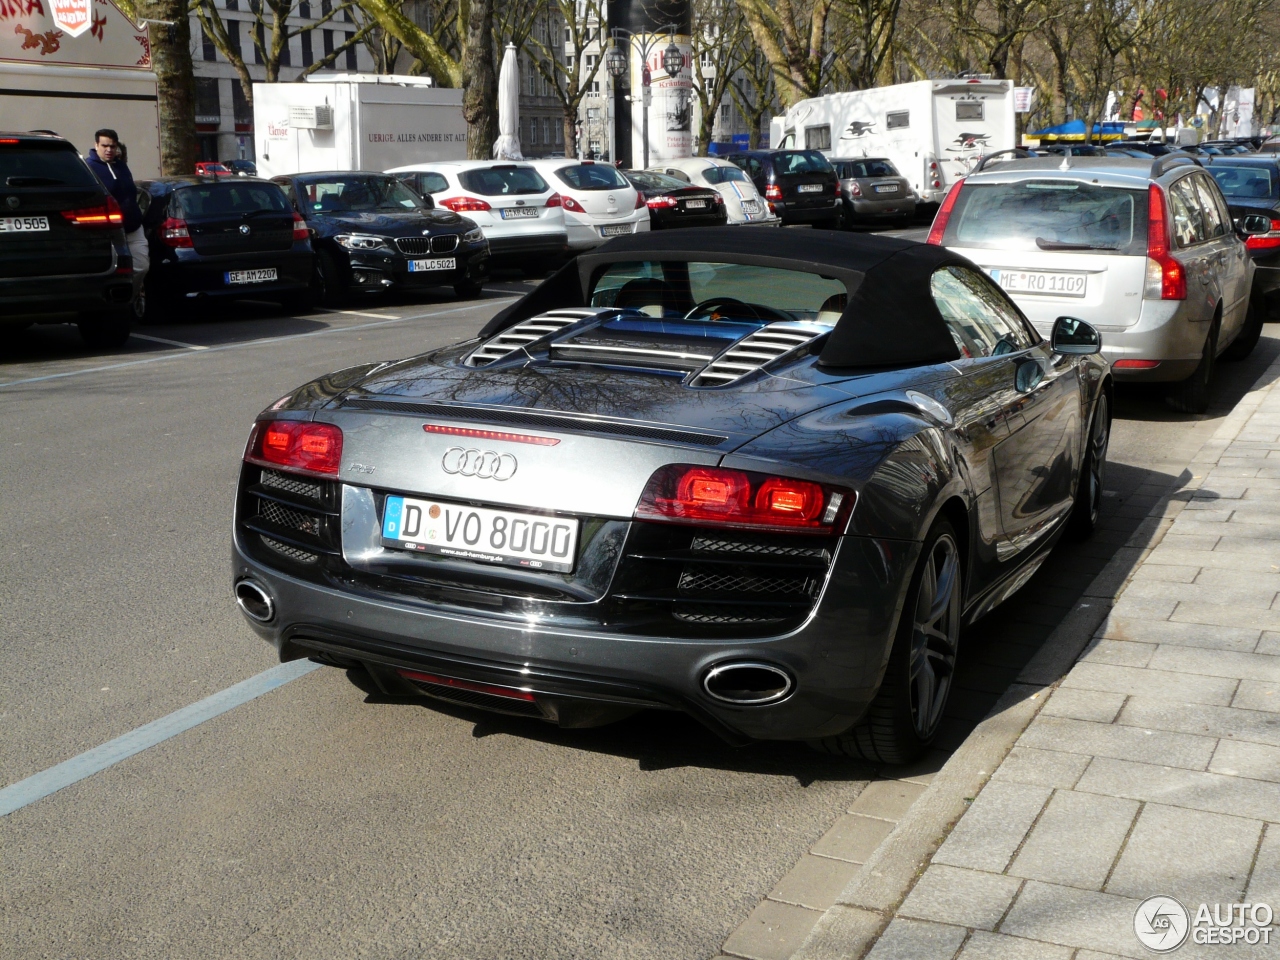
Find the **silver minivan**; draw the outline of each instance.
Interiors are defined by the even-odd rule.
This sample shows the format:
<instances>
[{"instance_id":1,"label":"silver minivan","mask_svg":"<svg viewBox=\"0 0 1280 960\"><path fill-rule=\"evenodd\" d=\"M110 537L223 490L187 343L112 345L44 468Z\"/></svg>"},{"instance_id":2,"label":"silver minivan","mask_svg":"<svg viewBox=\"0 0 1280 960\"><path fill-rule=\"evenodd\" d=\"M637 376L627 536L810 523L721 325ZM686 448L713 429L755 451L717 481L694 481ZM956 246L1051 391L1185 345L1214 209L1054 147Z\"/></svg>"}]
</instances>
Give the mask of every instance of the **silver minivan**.
<instances>
[{"instance_id":1,"label":"silver minivan","mask_svg":"<svg viewBox=\"0 0 1280 960\"><path fill-rule=\"evenodd\" d=\"M1215 359L1240 360L1251 352L1261 332L1264 315L1251 296L1254 267L1243 240L1233 227L1226 202L1213 178L1191 156L1174 154L1154 159L1080 157L1003 160L994 154L952 188L935 217L928 242L944 245L980 264L1011 296L1040 332L1047 336L1057 316L1085 319L1103 334L1103 351L1118 381L1168 382L1170 404L1189 413L1207 409Z\"/></svg>"}]
</instances>

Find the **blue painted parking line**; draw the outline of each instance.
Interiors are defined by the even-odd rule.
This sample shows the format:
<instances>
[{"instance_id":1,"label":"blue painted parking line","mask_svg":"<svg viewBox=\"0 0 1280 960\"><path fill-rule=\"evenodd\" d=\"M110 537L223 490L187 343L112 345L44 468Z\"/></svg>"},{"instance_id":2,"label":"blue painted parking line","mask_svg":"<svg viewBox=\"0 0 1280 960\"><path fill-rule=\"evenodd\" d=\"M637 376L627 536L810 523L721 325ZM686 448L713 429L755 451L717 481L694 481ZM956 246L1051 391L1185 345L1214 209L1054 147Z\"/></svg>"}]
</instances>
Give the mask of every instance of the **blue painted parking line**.
<instances>
[{"instance_id":1,"label":"blue painted parking line","mask_svg":"<svg viewBox=\"0 0 1280 960\"><path fill-rule=\"evenodd\" d=\"M319 664L306 660L296 660L273 667L261 673L52 767L0 790L0 816L5 816L232 709L319 668Z\"/></svg>"}]
</instances>

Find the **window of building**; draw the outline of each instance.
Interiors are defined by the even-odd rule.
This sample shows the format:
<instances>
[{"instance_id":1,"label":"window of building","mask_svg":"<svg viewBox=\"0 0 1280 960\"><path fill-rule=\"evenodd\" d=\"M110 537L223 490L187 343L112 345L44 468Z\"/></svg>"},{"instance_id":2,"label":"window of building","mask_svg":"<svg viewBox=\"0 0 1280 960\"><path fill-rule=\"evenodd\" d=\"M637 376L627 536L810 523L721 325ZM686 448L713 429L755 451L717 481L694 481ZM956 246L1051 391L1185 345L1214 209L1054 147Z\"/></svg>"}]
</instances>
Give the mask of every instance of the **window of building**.
<instances>
[{"instance_id":1,"label":"window of building","mask_svg":"<svg viewBox=\"0 0 1280 960\"><path fill-rule=\"evenodd\" d=\"M528 73L529 79L529 96L537 96L537 91L538 73L534 70L531 69Z\"/></svg>"},{"instance_id":2,"label":"window of building","mask_svg":"<svg viewBox=\"0 0 1280 960\"><path fill-rule=\"evenodd\" d=\"M885 116L885 123L886 129L892 129L905 128L909 127L909 111L899 111L887 112Z\"/></svg>"},{"instance_id":3,"label":"window of building","mask_svg":"<svg viewBox=\"0 0 1280 960\"><path fill-rule=\"evenodd\" d=\"M291 46L287 37L280 50L279 57L279 64L283 66L291 66Z\"/></svg>"},{"instance_id":4,"label":"window of building","mask_svg":"<svg viewBox=\"0 0 1280 960\"><path fill-rule=\"evenodd\" d=\"M225 28L227 33L228 45L236 57L242 57L240 25L241 21L234 19L227 19L225 22Z\"/></svg>"},{"instance_id":5,"label":"window of building","mask_svg":"<svg viewBox=\"0 0 1280 960\"><path fill-rule=\"evenodd\" d=\"M530 143L536 146L539 142L538 134L539 130L537 118L530 118Z\"/></svg>"},{"instance_id":6,"label":"window of building","mask_svg":"<svg viewBox=\"0 0 1280 960\"><path fill-rule=\"evenodd\" d=\"M330 14L332 9L331 0L321 0L321 8L322 16Z\"/></svg>"},{"instance_id":7,"label":"window of building","mask_svg":"<svg viewBox=\"0 0 1280 960\"><path fill-rule=\"evenodd\" d=\"M216 60L216 48L212 38L201 24L201 37L202 59L207 62L211 62Z\"/></svg>"},{"instance_id":8,"label":"window of building","mask_svg":"<svg viewBox=\"0 0 1280 960\"><path fill-rule=\"evenodd\" d=\"M354 21L350 9L348 8L343 11L343 21L347 23L354 23Z\"/></svg>"},{"instance_id":9,"label":"window of building","mask_svg":"<svg viewBox=\"0 0 1280 960\"><path fill-rule=\"evenodd\" d=\"M310 3L306 0L302 0L298 6L298 16L307 19L311 19L311 12Z\"/></svg>"},{"instance_id":10,"label":"window of building","mask_svg":"<svg viewBox=\"0 0 1280 960\"><path fill-rule=\"evenodd\" d=\"M239 8L239 0L225 0L225 9L232 11L237 11Z\"/></svg>"},{"instance_id":11,"label":"window of building","mask_svg":"<svg viewBox=\"0 0 1280 960\"><path fill-rule=\"evenodd\" d=\"M554 137L556 145L563 145L563 124L559 122L553 123Z\"/></svg>"},{"instance_id":12,"label":"window of building","mask_svg":"<svg viewBox=\"0 0 1280 960\"><path fill-rule=\"evenodd\" d=\"M302 55L302 61L304 66L311 66L314 61L312 45L312 35L311 31L305 31L300 35Z\"/></svg>"},{"instance_id":13,"label":"window of building","mask_svg":"<svg viewBox=\"0 0 1280 960\"><path fill-rule=\"evenodd\" d=\"M806 149L815 150L829 150L831 146L831 129L829 124L805 128L805 143Z\"/></svg>"},{"instance_id":14,"label":"window of building","mask_svg":"<svg viewBox=\"0 0 1280 960\"><path fill-rule=\"evenodd\" d=\"M592 81L589 85L589 93L593 96L598 96L601 94L600 81Z\"/></svg>"},{"instance_id":15,"label":"window of building","mask_svg":"<svg viewBox=\"0 0 1280 960\"><path fill-rule=\"evenodd\" d=\"M589 70L594 69L597 65L599 57L595 54L588 54L586 57L586 66Z\"/></svg>"},{"instance_id":16,"label":"window of building","mask_svg":"<svg viewBox=\"0 0 1280 960\"><path fill-rule=\"evenodd\" d=\"M984 120L984 103L981 101L955 101L956 121L979 120Z\"/></svg>"},{"instance_id":17,"label":"window of building","mask_svg":"<svg viewBox=\"0 0 1280 960\"><path fill-rule=\"evenodd\" d=\"M720 111L721 121L727 124L732 118L732 103L721 103Z\"/></svg>"},{"instance_id":18,"label":"window of building","mask_svg":"<svg viewBox=\"0 0 1280 960\"><path fill-rule=\"evenodd\" d=\"M221 123L221 109L217 77L195 77L196 102L195 107L196 121L200 123Z\"/></svg>"},{"instance_id":19,"label":"window of building","mask_svg":"<svg viewBox=\"0 0 1280 960\"><path fill-rule=\"evenodd\" d=\"M598 119L600 115L600 108L596 107L589 107L586 112L588 119Z\"/></svg>"},{"instance_id":20,"label":"window of building","mask_svg":"<svg viewBox=\"0 0 1280 960\"><path fill-rule=\"evenodd\" d=\"M551 124L549 118L545 117L542 120L542 138L544 143L549 144L552 142Z\"/></svg>"},{"instance_id":21,"label":"window of building","mask_svg":"<svg viewBox=\"0 0 1280 960\"><path fill-rule=\"evenodd\" d=\"M244 93L242 84L237 80L233 80L231 86L234 121L237 124L253 124L253 109Z\"/></svg>"},{"instance_id":22,"label":"window of building","mask_svg":"<svg viewBox=\"0 0 1280 960\"><path fill-rule=\"evenodd\" d=\"M254 25L255 34L254 57L255 64L261 65L263 62L262 52L265 47L265 30L264 25L260 22Z\"/></svg>"},{"instance_id":23,"label":"window of building","mask_svg":"<svg viewBox=\"0 0 1280 960\"><path fill-rule=\"evenodd\" d=\"M333 31L325 29L322 32L323 52L327 56L333 53L335 46L333 36Z\"/></svg>"},{"instance_id":24,"label":"window of building","mask_svg":"<svg viewBox=\"0 0 1280 960\"><path fill-rule=\"evenodd\" d=\"M356 45L352 42L355 36L354 32L347 32L345 35L345 41L352 44L346 50L345 54L346 66L349 71L356 71L358 68ZM348 20L350 19L348 13Z\"/></svg>"}]
</instances>

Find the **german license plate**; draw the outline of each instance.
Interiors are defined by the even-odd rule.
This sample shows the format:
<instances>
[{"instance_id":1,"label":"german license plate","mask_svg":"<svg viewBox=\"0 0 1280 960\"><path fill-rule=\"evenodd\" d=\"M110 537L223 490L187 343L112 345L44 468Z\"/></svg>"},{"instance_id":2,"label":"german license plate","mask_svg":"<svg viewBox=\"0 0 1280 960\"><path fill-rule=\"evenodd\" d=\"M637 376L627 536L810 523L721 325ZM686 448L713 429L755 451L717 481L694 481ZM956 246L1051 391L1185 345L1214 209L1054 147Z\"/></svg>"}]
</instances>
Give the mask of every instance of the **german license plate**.
<instances>
[{"instance_id":1,"label":"german license plate","mask_svg":"<svg viewBox=\"0 0 1280 960\"><path fill-rule=\"evenodd\" d=\"M0 217L0 233L17 232L45 232L50 229L47 217L41 216L22 216L18 217Z\"/></svg>"},{"instance_id":2,"label":"german license plate","mask_svg":"<svg viewBox=\"0 0 1280 960\"><path fill-rule=\"evenodd\" d=\"M409 272L447 271L456 269L456 258L434 258L430 259L409 260L408 265Z\"/></svg>"},{"instance_id":3,"label":"german license plate","mask_svg":"<svg viewBox=\"0 0 1280 960\"><path fill-rule=\"evenodd\" d=\"M522 207L501 208L501 219L535 218L539 216L539 211L537 207L520 206Z\"/></svg>"},{"instance_id":4,"label":"german license plate","mask_svg":"<svg viewBox=\"0 0 1280 960\"><path fill-rule=\"evenodd\" d=\"M797 190L801 193L818 193L824 191L824 186L821 184L803 184L798 186Z\"/></svg>"},{"instance_id":5,"label":"german license plate","mask_svg":"<svg viewBox=\"0 0 1280 960\"><path fill-rule=\"evenodd\" d=\"M609 236L630 235L632 232L632 226L629 224L613 225L604 226L600 227L602 236Z\"/></svg>"},{"instance_id":6,"label":"german license plate","mask_svg":"<svg viewBox=\"0 0 1280 960\"><path fill-rule=\"evenodd\" d=\"M707 201L703 199L691 199L685 201L685 205L686 209L705 209L707 206Z\"/></svg>"},{"instance_id":7,"label":"german license plate","mask_svg":"<svg viewBox=\"0 0 1280 960\"><path fill-rule=\"evenodd\" d=\"M896 184L877 184L872 186L875 193L898 193L899 189Z\"/></svg>"},{"instance_id":8,"label":"german license plate","mask_svg":"<svg viewBox=\"0 0 1280 960\"><path fill-rule=\"evenodd\" d=\"M570 572L573 568L579 528L579 520L559 517L468 506L397 496L387 496L383 519L382 544L388 547L486 563L557 572Z\"/></svg>"},{"instance_id":9,"label":"german license plate","mask_svg":"<svg viewBox=\"0 0 1280 960\"><path fill-rule=\"evenodd\" d=\"M754 201L743 201L741 204L744 214L749 215L754 215L759 212L758 204Z\"/></svg>"},{"instance_id":10,"label":"german license plate","mask_svg":"<svg viewBox=\"0 0 1280 960\"><path fill-rule=\"evenodd\" d=\"M262 268L249 270L229 271L224 273L225 283L234 285L251 284L278 280L277 268Z\"/></svg>"},{"instance_id":11,"label":"german license plate","mask_svg":"<svg viewBox=\"0 0 1280 960\"><path fill-rule=\"evenodd\" d=\"M994 269L989 271L993 279L1009 293L1025 293L1029 294L1083 298L1086 294L1086 274L1074 273L1039 271L1023 271Z\"/></svg>"}]
</instances>

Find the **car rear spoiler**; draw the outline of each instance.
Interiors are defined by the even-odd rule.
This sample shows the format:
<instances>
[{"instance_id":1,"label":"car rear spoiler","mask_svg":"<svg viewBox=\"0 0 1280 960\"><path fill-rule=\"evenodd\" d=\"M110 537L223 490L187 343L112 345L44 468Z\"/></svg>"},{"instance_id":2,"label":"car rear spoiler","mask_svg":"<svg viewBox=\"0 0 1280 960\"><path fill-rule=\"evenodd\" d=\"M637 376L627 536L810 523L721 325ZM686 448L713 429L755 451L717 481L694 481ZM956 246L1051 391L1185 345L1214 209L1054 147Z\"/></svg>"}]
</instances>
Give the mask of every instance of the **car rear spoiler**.
<instances>
[{"instance_id":1,"label":"car rear spoiler","mask_svg":"<svg viewBox=\"0 0 1280 960\"><path fill-rule=\"evenodd\" d=\"M982 171L991 160L1007 155L1012 155L1016 159L1029 159L1033 157L1031 152L1023 148L1012 148L998 151L984 156L980 158L976 166L972 172L975 173Z\"/></svg>"},{"instance_id":2,"label":"car rear spoiler","mask_svg":"<svg viewBox=\"0 0 1280 960\"><path fill-rule=\"evenodd\" d=\"M1158 179L1166 173L1168 169L1185 162L1199 166L1203 166L1198 157L1183 151L1177 151L1155 159L1149 173L1150 179Z\"/></svg>"}]
</instances>

